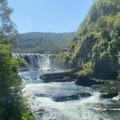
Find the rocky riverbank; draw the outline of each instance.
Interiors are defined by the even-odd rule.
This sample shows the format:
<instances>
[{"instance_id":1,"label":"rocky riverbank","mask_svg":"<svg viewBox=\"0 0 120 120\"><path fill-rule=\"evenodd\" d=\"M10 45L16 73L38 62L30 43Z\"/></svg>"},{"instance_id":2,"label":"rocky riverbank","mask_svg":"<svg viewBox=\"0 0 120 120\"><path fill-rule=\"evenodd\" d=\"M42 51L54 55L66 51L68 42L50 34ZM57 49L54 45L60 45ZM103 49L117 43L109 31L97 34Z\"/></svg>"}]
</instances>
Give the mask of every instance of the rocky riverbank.
<instances>
[{"instance_id":1,"label":"rocky riverbank","mask_svg":"<svg viewBox=\"0 0 120 120\"><path fill-rule=\"evenodd\" d=\"M79 86L90 87L92 87L96 89L97 88L97 90L101 92L100 98L112 98L118 96L118 95L120 91L119 86L117 86L119 82L114 80L113 82L113 80L109 80L97 79L86 76L78 76L74 75L74 72L72 71L65 71L65 72L49 73L41 75L40 78L41 79L45 82L47 83L52 82L68 82L75 81L75 84ZM57 101L61 101L61 98L63 97L64 100L67 98L67 99L73 97L71 98L76 99L78 99L78 95L70 95L70 97L64 96L59 96L60 98L53 97L53 100ZM93 86L97 86L97 87L93 87Z\"/></svg>"}]
</instances>

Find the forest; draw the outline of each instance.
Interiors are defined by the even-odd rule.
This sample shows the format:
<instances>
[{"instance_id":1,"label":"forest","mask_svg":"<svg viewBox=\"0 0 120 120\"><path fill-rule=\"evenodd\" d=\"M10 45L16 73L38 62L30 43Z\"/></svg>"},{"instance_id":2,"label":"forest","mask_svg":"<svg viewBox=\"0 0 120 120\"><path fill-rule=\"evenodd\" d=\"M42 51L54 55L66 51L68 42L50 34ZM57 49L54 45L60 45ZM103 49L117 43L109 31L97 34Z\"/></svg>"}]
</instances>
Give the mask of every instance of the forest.
<instances>
[{"instance_id":1,"label":"forest","mask_svg":"<svg viewBox=\"0 0 120 120\"><path fill-rule=\"evenodd\" d=\"M66 48L70 45L71 41L75 36L75 32L67 33L43 33L35 32L33 33L28 33L20 34L18 35L18 39L17 44L13 46L13 52L28 53L50 53L54 54L59 52L62 51L63 48Z\"/></svg>"},{"instance_id":2,"label":"forest","mask_svg":"<svg viewBox=\"0 0 120 120\"><path fill-rule=\"evenodd\" d=\"M118 0L96 0L82 24L80 26L75 37L72 41L72 45L70 46L71 52L60 53L58 57L63 66L69 67L77 69L77 73L83 75L87 75L94 74L99 77L106 77L111 78L111 77L115 78L114 75L115 74L120 70L120 24L120 1Z\"/></svg>"}]
</instances>

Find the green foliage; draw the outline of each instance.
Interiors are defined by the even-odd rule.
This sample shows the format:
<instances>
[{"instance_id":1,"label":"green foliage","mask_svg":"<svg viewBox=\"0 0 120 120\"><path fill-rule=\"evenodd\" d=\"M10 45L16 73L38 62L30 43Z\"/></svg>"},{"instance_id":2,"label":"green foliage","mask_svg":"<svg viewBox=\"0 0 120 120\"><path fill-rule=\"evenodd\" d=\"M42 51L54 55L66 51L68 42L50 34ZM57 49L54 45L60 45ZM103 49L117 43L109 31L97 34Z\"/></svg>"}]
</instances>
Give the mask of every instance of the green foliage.
<instances>
[{"instance_id":1,"label":"green foliage","mask_svg":"<svg viewBox=\"0 0 120 120\"><path fill-rule=\"evenodd\" d=\"M17 31L15 28L15 24L11 21L10 16L13 11L13 9L11 9L8 5L8 1L6 0L0 0L0 43L8 44L12 43L16 43L15 42Z\"/></svg>"},{"instance_id":2,"label":"green foliage","mask_svg":"<svg viewBox=\"0 0 120 120\"><path fill-rule=\"evenodd\" d=\"M23 90L22 82L21 78L18 76L18 72L17 72L19 61L18 61L12 57L11 50L11 46L7 44L11 44L14 40L15 36L17 32L15 28L14 30L14 25L10 19L10 14L11 14L13 10L9 7L8 6L8 1L6 0L0 0L0 120L22 120L23 115L26 113L30 113L29 110L29 108L22 95L22 88ZM31 114L30 116L32 116ZM29 117L28 118L29 120Z\"/></svg>"},{"instance_id":3,"label":"green foliage","mask_svg":"<svg viewBox=\"0 0 120 120\"><path fill-rule=\"evenodd\" d=\"M83 64L82 69L83 70L78 71L76 74L79 76L87 76L91 75L94 71L94 66L92 62L90 62Z\"/></svg>"},{"instance_id":4,"label":"green foliage","mask_svg":"<svg viewBox=\"0 0 120 120\"><path fill-rule=\"evenodd\" d=\"M59 64L63 67L68 68L69 66L69 64L70 56L68 52L62 52L58 54L57 59Z\"/></svg>"},{"instance_id":5,"label":"green foliage","mask_svg":"<svg viewBox=\"0 0 120 120\"><path fill-rule=\"evenodd\" d=\"M56 52L63 50L61 49L67 47L70 43L72 38L75 36L75 32L71 32L73 33L28 33L20 34L18 40L18 42L17 46L14 46L13 51L16 52L30 52L28 53L32 52L45 53L58 53Z\"/></svg>"},{"instance_id":6,"label":"green foliage","mask_svg":"<svg viewBox=\"0 0 120 120\"><path fill-rule=\"evenodd\" d=\"M24 113L22 117L22 120L34 120L36 119L32 116L34 115L32 115L28 112L29 113Z\"/></svg>"},{"instance_id":7,"label":"green foliage","mask_svg":"<svg viewBox=\"0 0 120 120\"><path fill-rule=\"evenodd\" d=\"M10 47L8 45L0 44L0 118L4 120L11 120L9 119L17 120L21 120L22 118L22 114L28 111L29 109L23 97L22 96L22 88L23 90L22 82L21 78L17 75L17 71L18 65L19 64L17 60L13 59L10 51Z\"/></svg>"},{"instance_id":8,"label":"green foliage","mask_svg":"<svg viewBox=\"0 0 120 120\"><path fill-rule=\"evenodd\" d=\"M120 68L120 59L119 61L120 51L120 0L96 0L85 19L78 30L77 34L75 38L72 42L71 49L72 52L67 53L65 53L70 55L70 59L68 62L70 67L74 68L73 67L78 69L78 71L83 70L86 70L89 74L89 70L86 68L84 69L84 66L91 61L93 64L94 62L94 68L93 68L95 73L112 73L117 72ZM62 61L66 61L67 60L62 60ZM65 59L67 59L66 58L62 56Z\"/></svg>"},{"instance_id":9,"label":"green foliage","mask_svg":"<svg viewBox=\"0 0 120 120\"><path fill-rule=\"evenodd\" d=\"M120 52L118 52L118 59L120 65Z\"/></svg>"}]
</instances>

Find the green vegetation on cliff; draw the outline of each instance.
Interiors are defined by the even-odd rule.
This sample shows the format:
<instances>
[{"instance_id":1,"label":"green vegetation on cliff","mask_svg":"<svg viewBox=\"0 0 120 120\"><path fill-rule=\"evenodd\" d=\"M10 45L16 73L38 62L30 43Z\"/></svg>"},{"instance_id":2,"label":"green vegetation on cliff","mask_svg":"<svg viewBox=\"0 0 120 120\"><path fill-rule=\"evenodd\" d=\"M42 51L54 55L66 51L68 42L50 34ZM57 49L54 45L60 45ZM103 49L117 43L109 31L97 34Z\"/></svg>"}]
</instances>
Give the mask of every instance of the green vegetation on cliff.
<instances>
[{"instance_id":1,"label":"green vegetation on cliff","mask_svg":"<svg viewBox=\"0 0 120 120\"><path fill-rule=\"evenodd\" d=\"M59 59L61 59L60 61L66 64L67 62L67 66L74 68L77 68L78 71L82 71L82 74L86 74L88 70L88 74L94 71L95 74L101 73L108 74L108 73L112 74L119 71L120 67L120 0L96 0L94 3L85 19L78 29L76 37L73 39L72 44L70 47L71 48L71 52L66 52L63 54L59 54ZM78 73L81 74L81 72Z\"/></svg>"},{"instance_id":2,"label":"green vegetation on cliff","mask_svg":"<svg viewBox=\"0 0 120 120\"><path fill-rule=\"evenodd\" d=\"M14 50L12 51L17 52L30 52L28 53L32 52L45 53L55 53L62 50L62 48L66 48L70 43L71 41L75 36L75 32L65 33L46 33L34 32L32 33L33 32L29 33L20 34L18 38L18 42L17 46L14 46Z\"/></svg>"}]
</instances>

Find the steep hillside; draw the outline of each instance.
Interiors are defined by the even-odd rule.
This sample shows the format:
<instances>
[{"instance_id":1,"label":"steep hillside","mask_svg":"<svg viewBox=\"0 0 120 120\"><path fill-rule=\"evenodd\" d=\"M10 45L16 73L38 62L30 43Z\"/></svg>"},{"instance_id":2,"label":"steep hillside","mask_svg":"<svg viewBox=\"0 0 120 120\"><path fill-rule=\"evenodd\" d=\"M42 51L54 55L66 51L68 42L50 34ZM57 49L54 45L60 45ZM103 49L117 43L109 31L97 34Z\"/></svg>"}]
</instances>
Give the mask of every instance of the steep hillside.
<instances>
[{"instance_id":1,"label":"steep hillside","mask_svg":"<svg viewBox=\"0 0 120 120\"><path fill-rule=\"evenodd\" d=\"M60 61L68 67L77 68L79 74L85 75L93 73L101 75L104 74L114 75L113 74L119 71L120 65L120 17L120 0L96 0L82 24L81 24L79 28L76 36L72 42L71 48L71 52L65 52L64 54L60 54L59 57Z\"/></svg>"},{"instance_id":2,"label":"steep hillside","mask_svg":"<svg viewBox=\"0 0 120 120\"><path fill-rule=\"evenodd\" d=\"M75 36L75 32L67 33L42 33L36 32L34 33L30 32L32 33L27 33L21 34L19 35L18 42L17 46L14 46L14 52L32 52L47 53L55 53L59 51L63 48L67 47L70 43L71 41Z\"/></svg>"}]
</instances>

